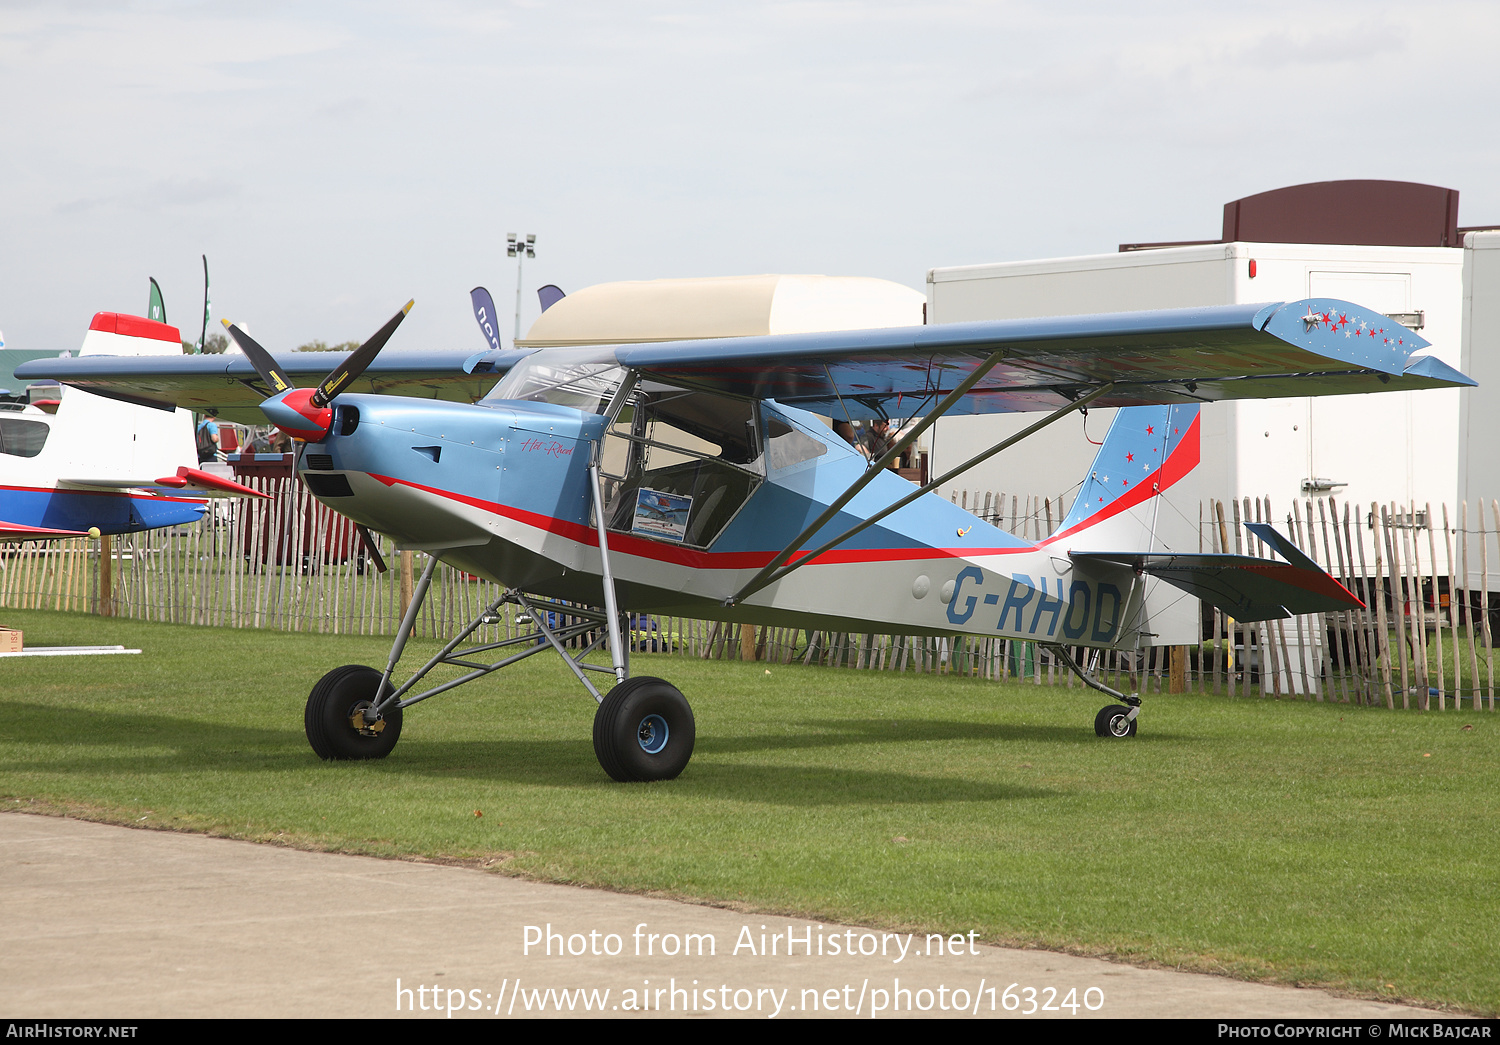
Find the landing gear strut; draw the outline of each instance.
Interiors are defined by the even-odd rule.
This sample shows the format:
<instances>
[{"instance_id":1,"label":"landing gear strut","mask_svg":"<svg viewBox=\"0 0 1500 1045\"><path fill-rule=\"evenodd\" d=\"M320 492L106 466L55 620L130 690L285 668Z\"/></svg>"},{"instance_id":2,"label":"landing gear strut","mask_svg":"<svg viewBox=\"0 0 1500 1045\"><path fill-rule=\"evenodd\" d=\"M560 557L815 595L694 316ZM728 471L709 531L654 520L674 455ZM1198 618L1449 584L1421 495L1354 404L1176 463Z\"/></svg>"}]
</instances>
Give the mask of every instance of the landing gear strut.
<instances>
[{"instance_id":1,"label":"landing gear strut","mask_svg":"<svg viewBox=\"0 0 1500 1045\"><path fill-rule=\"evenodd\" d=\"M611 777L622 782L671 779L680 774L692 755L695 737L693 714L683 694L663 680L644 676L626 679L601 694L590 673L616 674L615 668L583 662L586 656L604 646L609 630L605 614L596 609L531 597L512 588L484 610L402 685L395 686L392 679L437 561L434 557L422 575L396 638L385 671L354 664L330 671L314 686L306 705L305 724L309 742L319 757L331 760L384 758L400 738L403 709L549 649L555 651L599 705L594 722L594 746L601 765ZM503 605L517 605L530 616L537 631L493 642L462 646L480 626L496 622ZM440 664L470 669L460 677L423 690L417 684ZM498 660L477 659L480 654L503 649L509 653ZM582 649L568 649L568 642L585 639Z\"/></svg>"},{"instance_id":2,"label":"landing gear strut","mask_svg":"<svg viewBox=\"0 0 1500 1045\"><path fill-rule=\"evenodd\" d=\"M323 759L367 759L387 756L398 740L405 708L552 648L598 704L593 730L594 748L601 766L611 778L623 782L674 779L687 767L695 744L695 723L689 704L679 690L657 677L628 678L628 645L617 606L599 489L598 467L591 467L603 570L605 610L565 604L509 589L473 619L459 634L400 686L393 688L392 677L428 592L439 559L431 557L415 587L383 672L354 664L327 673L312 690L305 709L305 732L314 751ZM537 632L460 648L482 625L498 622L502 605L517 605L529 616ZM470 669L460 677L411 695L420 681L439 664ZM585 662L584 658L607 643L613 664L609 667ZM591 680L588 672L612 674L616 683L604 696ZM477 655L517 646L519 650L490 663L475 659ZM587 640L582 649L569 650L571 640ZM548 618L569 622L551 625Z\"/></svg>"},{"instance_id":3,"label":"landing gear strut","mask_svg":"<svg viewBox=\"0 0 1500 1045\"><path fill-rule=\"evenodd\" d=\"M1044 644L1045 648L1070 669L1089 687L1112 697L1121 702L1104 707L1097 714L1095 720L1095 733L1100 737L1121 739L1135 736L1137 731L1137 720L1142 702L1137 694L1125 695L1104 684L1094 672L1100 651L1095 650L1089 666L1085 667L1075 662L1070 652L1060 645Z\"/></svg>"}]
</instances>

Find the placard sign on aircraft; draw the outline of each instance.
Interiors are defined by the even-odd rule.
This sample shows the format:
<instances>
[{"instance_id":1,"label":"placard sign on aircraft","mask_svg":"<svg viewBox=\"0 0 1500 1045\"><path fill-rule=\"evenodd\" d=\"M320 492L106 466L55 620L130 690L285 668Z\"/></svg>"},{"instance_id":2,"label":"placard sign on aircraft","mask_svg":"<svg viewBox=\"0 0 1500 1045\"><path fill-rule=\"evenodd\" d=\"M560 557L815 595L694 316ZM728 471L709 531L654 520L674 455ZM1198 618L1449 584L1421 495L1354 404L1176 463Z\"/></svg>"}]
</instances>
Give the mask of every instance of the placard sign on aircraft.
<instances>
[{"instance_id":1,"label":"placard sign on aircraft","mask_svg":"<svg viewBox=\"0 0 1500 1045\"><path fill-rule=\"evenodd\" d=\"M34 361L25 371L133 402L215 410L231 420L270 420L299 441L298 473L322 503L431 556L384 668L340 666L313 685L304 714L309 743L324 759L382 758L398 743L405 709L550 647L595 699L594 748L604 770L617 781L675 778L689 762L695 721L685 696L664 679L630 675L622 610L835 631L1003 637L1050 645L1088 685L1114 698L1094 720L1100 737L1133 736L1142 702L1108 687L1060 647L1131 650L1150 643L1153 606L1146 579L1158 578L1249 622L1360 604L1357 598L1268 526L1249 526L1286 560L1153 551L1151 524L1162 493L1198 466L1199 405L1224 400L1447 387L1474 383L1423 350L1427 343L1385 317L1341 300L1296 302L728 339L376 359L406 308L315 387L307 387L243 332L230 328L245 357ZM931 493L958 473L1061 417L1090 405L1121 407L1071 510L1054 535L1036 543L1006 533ZM1037 423L918 489L885 467L941 415L1037 411ZM438 560L509 586L437 654L403 680L395 672ZM867 461L816 417L915 419L883 457ZM505 603L526 608L538 633L490 643L472 636ZM458 679L424 687L422 681L440 663L466 669ZM597 649L608 650L609 666L584 662Z\"/></svg>"}]
</instances>

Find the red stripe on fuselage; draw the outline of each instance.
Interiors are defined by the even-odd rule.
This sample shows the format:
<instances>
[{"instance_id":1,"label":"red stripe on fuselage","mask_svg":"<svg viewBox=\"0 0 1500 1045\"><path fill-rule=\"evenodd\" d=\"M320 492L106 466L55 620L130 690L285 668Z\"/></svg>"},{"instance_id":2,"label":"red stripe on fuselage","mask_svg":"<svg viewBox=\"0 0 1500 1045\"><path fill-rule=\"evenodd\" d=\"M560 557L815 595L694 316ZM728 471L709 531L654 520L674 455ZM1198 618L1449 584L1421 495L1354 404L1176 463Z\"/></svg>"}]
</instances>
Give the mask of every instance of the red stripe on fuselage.
<instances>
[{"instance_id":1,"label":"red stripe on fuselage","mask_svg":"<svg viewBox=\"0 0 1500 1045\"><path fill-rule=\"evenodd\" d=\"M773 560L778 551L710 552L664 544L611 530L611 551L697 569L760 569ZM598 546L597 531L585 525L392 477L366 473L386 486L402 485L505 517L590 547ZM830 550L815 559L818 565L915 560L930 558L964 558L1034 551L1033 546L1010 548L905 548ZM792 557L793 562L807 558L805 551Z\"/></svg>"},{"instance_id":2,"label":"red stripe on fuselage","mask_svg":"<svg viewBox=\"0 0 1500 1045\"><path fill-rule=\"evenodd\" d=\"M942 548L831 550L817 557L817 564L905 561L927 558L967 558L1030 552L1068 537L1142 503L1185 478L1200 462L1199 417L1195 417L1186 433L1161 467L1115 501L1076 525L1034 545L999 548ZM760 569L775 558L778 552L708 552L662 544L614 532L611 546L625 554L700 569ZM588 526L370 472L371 477L388 486L400 484L475 507L590 546L598 546L597 533ZM807 557L802 551L792 558L793 563Z\"/></svg>"}]
</instances>

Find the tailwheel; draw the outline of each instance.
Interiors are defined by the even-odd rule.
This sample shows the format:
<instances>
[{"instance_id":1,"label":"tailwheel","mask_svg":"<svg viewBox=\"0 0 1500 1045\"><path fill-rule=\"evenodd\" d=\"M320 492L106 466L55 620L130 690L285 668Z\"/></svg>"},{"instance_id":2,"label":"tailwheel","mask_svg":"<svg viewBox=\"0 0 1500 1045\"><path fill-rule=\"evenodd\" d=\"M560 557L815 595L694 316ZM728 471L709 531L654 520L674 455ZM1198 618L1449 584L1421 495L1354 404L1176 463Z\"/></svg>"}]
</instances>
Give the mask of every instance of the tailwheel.
<instances>
[{"instance_id":1,"label":"tailwheel","mask_svg":"<svg viewBox=\"0 0 1500 1045\"><path fill-rule=\"evenodd\" d=\"M1096 735L1101 737L1124 738L1134 736L1137 731L1136 717L1131 713L1136 709L1120 704L1115 704L1102 708L1096 716L1095 723Z\"/></svg>"},{"instance_id":2,"label":"tailwheel","mask_svg":"<svg viewBox=\"0 0 1500 1045\"><path fill-rule=\"evenodd\" d=\"M619 782L667 780L677 777L688 764L695 744L695 722L689 705L679 690L663 680L647 676L638 676L618 684L605 696L596 713L593 736L596 755L601 766L610 777Z\"/></svg>"},{"instance_id":3,"label":"tailwheel","mask_svg":"<svg viewBox=\"0 0 1500 1045\"><path fill-rule=\"evenodd\" d=\"M324 675L312 689L305 708L305 730L310 745L319 757L326 760L353 760L383 758L394 748L401 731L403 710L392 705L371 722L365 713L375 705L382 677L382 672L366 666L347 665L335 669Z\"/></svg>"}]
</instances>

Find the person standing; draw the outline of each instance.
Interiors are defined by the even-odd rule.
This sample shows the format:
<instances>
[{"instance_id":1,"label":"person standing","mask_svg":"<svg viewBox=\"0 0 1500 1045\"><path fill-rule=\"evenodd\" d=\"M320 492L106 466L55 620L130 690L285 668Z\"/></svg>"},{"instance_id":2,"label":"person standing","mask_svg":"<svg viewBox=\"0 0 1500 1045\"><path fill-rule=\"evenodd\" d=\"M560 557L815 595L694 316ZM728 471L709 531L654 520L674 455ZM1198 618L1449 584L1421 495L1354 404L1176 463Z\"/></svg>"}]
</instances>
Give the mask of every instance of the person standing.
<instances>
[{"instance_id":1,"label":"person standing","mask_svg":"<svg viewBox=\"0 0 1500 1045\"><path fill-rule=\"evenodd\" d=\"M198 463L204 463L219 460L220 438L219 427L213 415L209 414L204 417L197 427L196 440Z\"/></svg>"},{"instance_id":2,"label":"person standing","mask_svg":"<svg viewBox=\"0 0 1500 1045\"><path fill-rule=\"evenodd\" d=\"M878 460L889 451L895 442L895 436L890 430L889 422L884 419L876 419L869 422L863 429L860 449L863 454L872 461ZM887 467L895 470L899 464L899 460L892 460Z\"/></svg>"}]
</instances>

